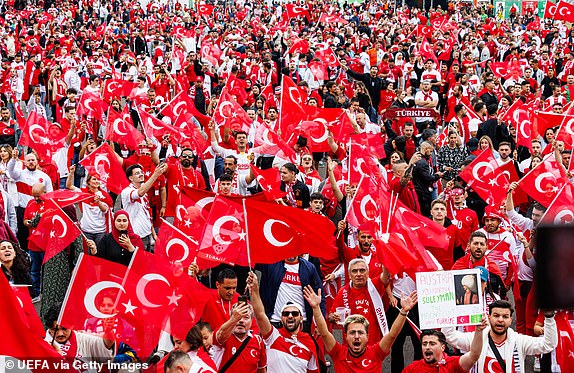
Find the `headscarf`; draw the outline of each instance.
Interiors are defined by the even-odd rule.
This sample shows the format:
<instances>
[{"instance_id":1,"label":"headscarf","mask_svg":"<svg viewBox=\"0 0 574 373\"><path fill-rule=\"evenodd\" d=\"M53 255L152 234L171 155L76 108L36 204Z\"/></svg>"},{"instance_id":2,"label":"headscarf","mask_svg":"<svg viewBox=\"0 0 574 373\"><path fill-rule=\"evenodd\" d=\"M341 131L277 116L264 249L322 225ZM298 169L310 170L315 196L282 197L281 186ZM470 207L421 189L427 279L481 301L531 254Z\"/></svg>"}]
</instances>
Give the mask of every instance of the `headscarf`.
<instances>
[{"instance_id":1,"label":"headscarf","mask_svg":"<svg viewBox=\"0 0 574 373\"><path fill-rule=\"evenodd\" d=\"M112 230L112 235L114 239L119 245L123 247L120 242L121 231L116 228L115 223L116 218L120 215L125 215L128 220L127 233L130 240L133 246L137 248L143 249L144 245L142 240L133 230L130 219L129 214L124 210L119 210L113 215Z\"/></svg>"}]
</instances>

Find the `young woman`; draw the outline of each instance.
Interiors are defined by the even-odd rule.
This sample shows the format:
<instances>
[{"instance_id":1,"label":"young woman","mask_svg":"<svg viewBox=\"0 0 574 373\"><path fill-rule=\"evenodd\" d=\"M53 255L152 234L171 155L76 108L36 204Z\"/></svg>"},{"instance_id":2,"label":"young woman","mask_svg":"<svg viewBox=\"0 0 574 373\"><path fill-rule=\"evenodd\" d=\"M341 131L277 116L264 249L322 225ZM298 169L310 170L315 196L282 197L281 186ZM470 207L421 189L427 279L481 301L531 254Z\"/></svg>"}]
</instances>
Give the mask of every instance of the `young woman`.
<instances>
[{"instance_id":1,"label":"young woman","mask_svg":"<svg viewBox=\"0 0 574 373\"><path fill-rule=\"evenodd\" d=\"M494 156L494 158L499 158L499 154L498 153L494 148L492 141L489 136L483 135L479 140L479 152L481 152L488 148L490 148L491 149Z\"/></svg>"},{"instance_id":2,"label":"young woman","mask_svg":"<svg viewBox=\"0 0 574 373\"><path fill-rule=\"evenodd\" d=\"M30 268L30 262L28 256L20 248L16 242L8 240L2 240L0 243L0 267L3 273L11 284L20 285L31 285Z\"/></svg>"},{"instance_id":3,"label":"young woman","mask_svg":"<svg viewBox=\"0 0 574 373\"><path fill-rule=\"evenodd\" d=\"M74 186L74 177L76 166L70 166L70 173L66 183L66 188L73 191L88 193L93 195L93 200L85 201L80 203L80 209L82 212L82 217L80 221L80 228L88 239L94 240L97 245L104 236L108 230L108 226L107 222L109 218L109 214L113 206L113 202L111 196L105 191L101 189L101 184L98 176L92 175L88 175L86 181L86 187L81 189Z\"/></svg>"},{"instance_id":4,"label":"young woman","mask_svg":"<svg viewBox=\"0 0 574 373\"><path fill-rule=\"evenodd\" d=\"M143 249L144 245L140 237L134 233L129 218L129 214L124 210L119 210L114 214L112 232L104 235L97 246L93 240L86 241L91 254L118 263L125 265L129 264L133 254L136 249Z\"/></svg>"}]
</instances>

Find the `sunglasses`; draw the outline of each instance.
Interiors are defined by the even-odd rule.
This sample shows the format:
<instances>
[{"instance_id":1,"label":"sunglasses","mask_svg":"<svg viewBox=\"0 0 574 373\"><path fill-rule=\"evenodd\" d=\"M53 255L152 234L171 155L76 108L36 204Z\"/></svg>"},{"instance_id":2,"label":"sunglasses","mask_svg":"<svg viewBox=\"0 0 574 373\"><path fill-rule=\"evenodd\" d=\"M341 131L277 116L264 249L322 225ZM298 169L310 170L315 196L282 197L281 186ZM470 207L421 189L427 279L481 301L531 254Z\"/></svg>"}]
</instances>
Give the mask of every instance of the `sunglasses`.
<instances>
[{"instance_id":1,"label":"sunglasses","mask_svg":"<svg viewBox=\"0 0 574 373\"><path fill-rule=\"evenodd\" d=\"M297 317L300 316L300 312L298 311L283 311L282 314L283 317L289 317L291 314L293 317Z\"/></svg>"},{"instance_id":2,"label":"sunglasses","mask_svg":"<svg viewBox=\"0 0 574 373\"><path fill-rule=\"evenodd\" d=\"M193 155L182 155L179 157L186 159L192 159L193 157Z\"/></svg>"}]
</instances>

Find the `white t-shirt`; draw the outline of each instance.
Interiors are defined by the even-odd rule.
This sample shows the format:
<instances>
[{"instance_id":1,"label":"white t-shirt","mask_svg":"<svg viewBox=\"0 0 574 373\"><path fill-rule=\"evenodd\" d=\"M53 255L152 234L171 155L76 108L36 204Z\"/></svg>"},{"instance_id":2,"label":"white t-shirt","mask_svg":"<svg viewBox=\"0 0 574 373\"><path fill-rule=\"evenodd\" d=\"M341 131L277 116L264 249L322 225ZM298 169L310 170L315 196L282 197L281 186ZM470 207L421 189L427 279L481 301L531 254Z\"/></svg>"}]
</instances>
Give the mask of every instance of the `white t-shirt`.
<instances>
[{"instance_id":1,"label":"white t-shirt","mask_svg":"<svg viewBox=\"0 0 574 373\"><path fill-rule=\"evenodd\" d=\"M121 198L123 209L128 213L134 232L142 238L151 234L152 225L149 207L149 201L146 193L141 198L138 194L138 188L137 189L132 183L121 192Z\"/></svg>"},{"instance_id":2,"label":"white t-shirt","mask_svg":"<svg viewBox=\"0 0 574 373\"><path fill-rule=\"evenodd\" d=\"M272 323L281 321L281 310L288 301L295 303L301 308L303 313L302 317L306 321L305 308L305 300L303 296L303 292L301 283L298 272L299 270L299 263L293 264L289 264L285 263L286 272L278 291L273 314L271 318Z\"/></svg>"},{"instance_id":3,"label":"white t-shirt","mask_svg":"<svg viewBox=\"0 0 574 373\"><path fill-rule=\"evenodd\" d=\"M267 350L267 373L305 373L310 370L318 370L317 362L313 354L303 343L296 339L284 338L274 326L270 336L264 340Z\"/></svg>"}]
</instances>

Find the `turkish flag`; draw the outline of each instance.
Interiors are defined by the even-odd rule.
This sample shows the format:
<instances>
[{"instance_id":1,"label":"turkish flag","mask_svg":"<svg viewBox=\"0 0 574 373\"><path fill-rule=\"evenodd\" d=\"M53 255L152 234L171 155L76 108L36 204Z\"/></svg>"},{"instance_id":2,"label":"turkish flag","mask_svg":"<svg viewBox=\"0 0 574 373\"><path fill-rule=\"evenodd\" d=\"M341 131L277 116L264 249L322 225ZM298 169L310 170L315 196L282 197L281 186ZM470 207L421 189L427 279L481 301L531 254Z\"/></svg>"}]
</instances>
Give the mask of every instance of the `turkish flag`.
<instances>
[{"instance_id":1,"label":"turkish flag","mask_svg":"<svg viewBox=\"0 0 574 373\"><path fill-rule=\"evenodd\" d=\"M515 118L514 113L516 110L526 105L521 101L523 100L517 100L513 102L513 103L500 119L502 121L503 121L508 124L512 123L516 126L518 122L518 118Z\"/></svg>"},{"instance_id":2,"label":"turkish flag","mask_svg":"<svg viewBox=\"0 0 574 373\"><path fill-rule=\"evenodd\" d=\"M213 201L207 221L200 242L197 256L206 259L234 265L248 266L245 222L242 205L235 201L217 195Z\"/></svg>"},{"instance_id":3,"label":"turkish flag","mask_svg":"<svg viewBox=\"0 0 574 373\"><path fill-rule=\"evenodd\" d=\"M542 222L558 225L565 224L570 224L574 223L574 193L573 186L569 183L565 183L555 197L548 207L542 219Z\"/></svg>"},{"instance_id":4,"label":"turkish flag","mask_svg":"<svg viewBox=\"0 0 574 373\"><path fill-rule=\"evenodd\" d=\"M105 82L103 92L103 100L109 104L113 99L122 97L126 97L130 95L133 89L139 85L137 83L128 81L121 79L106 79Z\"/></svg>"},{"instance_id":5,"label":"turkish flag","mask_svg":"<svg viewBox=\"0 0 574 373\"><path fill-rule=\"evenodd\" d=\"M45 211L42 215L39 223L37 227L29 237L30 241L39 247L45 250L44 263L48 261L71 244L81 233L79 229L53 200L45 200Z\"/></svg>"},{"instance_id":6,"label":"turkish flag","mask_svg":"<svg viewBox=\"0 0 574 373\"><path fill-rule=\"evenodd\" d=\"M211 121L211 117L201 114L197 109L193 101L185 92L181 91L160 111L161 114L168 116L172 120L172 124L177 127L177 122L178 118L183 116L183 114L188 113L194 116L197 120L204 128L208 128L209 122Z\"/></svg>"},{"instance_id":7,"label":"turkish flag","mask_svg":"<svg viewBox=\"0 0 574 373\"><path fill-rule=\"evenodd\" d=\"M247 84L245 80L237 78L233 73L229 77L225 86L225 88L230 95L234 96L237 102L240 106L244 106L248 98L247 90Z\"/></svg>"},{"instance_id":8,"label":"turkish flag","mask_svg":"<svg viewBox=\"0 0 574 373\"><path fill-rule=\"evenodd\" d=\"M185 28L182 26L175 26L172 31L172 35L175 37L182 38L190 38L194 36L194 32L193 30L189 30Z\"/></svg>"},{"instance_id":9,"label":"turkish flag","mask_svg":"<svg viewBox=\"0 0 574 373\"><path fill-rule=\"evenodd\" d=\"M134 253L131 263L123 280L124 292L120 293L118 304L122 305L124 309L123 317L135 327L137 339L139 343L139 356L146 357L151 353L157 344L161 331L164 327L170 312L179 305L179 301L183 295L180 288L188 278L187 272L179 265L172 265L166 258L138 249Z\"/></svg>"},{"instance_id":10,"label":"turkish flag","mask_svg":"<svg viewBox=\"0 0 574 373\"><path fill-rule=\"evenodd\" d=\"M44 338L46 334L44 327L34 306L27 286L16 285L12 285L12 290L17 299L20 306L18 309L20 316L22 320L27 326L30 331L35 335L41 338Z\"/></svg>"},{"instance_id":11,"label":"turkish flag","mask_svg":"<svg viewBox=\"0 0 574 373\"><path fill-rule=\"evenodd\" d=\"M242 131L249 133L252 121L244 110L240 105L230 94L226 87L224 88L218 102L217 108L215 110L213 116L213 121L219 126L230 129L233 131Z\"/></svg>"},{"instance_id":12,"label":"turkish flag","mask_svg":"<svg viewBox=\"0 0 574 373\"><path fill-rule=\"evenodd\" d=\"M327 15L323 13L320 18L318 22L328 23L347 24L348 22L347 20L336 14L328 15Z\"/></svg>"},{"instance_id":13,"label":"turkish flag","mask_svg":"<svg viewBox=\"0 0 574 373\"><path fill-rule=\"evenodd\" d=\"M327 65L326 65L321 61L320 61L315 60L310 62L308 66L311 71L316 79L324 81L329 79L329 75L327 69Z\"/></svg>"},{"instance_id":14,"label":"turkish flag","mask_svg":"<svg viewBox=\"0 0 574 373\"><path fill-rule=\"evenodd\" d=\"M422 36L426 38L430 38L432 35L432 29L430 26L426 25L418 24L416 30L416 36Z\"/></svg>"},{"instance_id":15,"label":"turkish flag","mask_svg":"<svg viewBox=\"0 0 574 373\"><path fill-rule=\"evenodd\" d=\"M307 119L307 114L305 109L305 105L307 97L307 93L295 84L292 79L285 75L282 79L282 93L279 114L279 125L274 128L279 130L278 135L288 141L290 135L292 135L295 127L302 121Z\"/></svg>"},{"instance_id":16,"label":"turkish flag","mask_svg":"<svg viewBox=\"0 0 574 373\"><path fill-rule=\"evenodd\" d=\"M196 256L197 250L199 245L197 239L188 235L168 222L164 220L160 228L155 246L155 254L166 258L171 262L176 262L181 264L186 269L193 261Z\"/></svg>"},{"instance_id":17,"label":"turkish flag","mask_svg":"<svg viewBox=\"0 0 574 373\"><path fill-rule=\"evenodd\" d=\"M33 373L38 373L42 372L51 373L64 370L58 370L56 364L62 361L62 356L45 341L42 337L38 336L36 330L31 330L28 321L22 318L22 307L18 298L13 291L8 281L5 276L0 276L0 293L3 295L0 298L0 308L8 317L3 317L4 322L0 322L0 330L2 330L2 336L5 341L0 348L0 355L16 358L23 361L28 360L32 361L40 358L44 359L50 366L46 368L40 367L33 369Z\"/></svg>"},{"instance_id":18,"label":"turkish flag","mask_svg":"<svg viewBox=\"0 0 574 373\"><path fill-rule=\"evenodd\" d=\"M490 204L504 200L506 197L506 192L510 183L508 174L501 172L497 162L490 149L486 149L478 155L473 162L464 169L459 175L483 200Z\"/></svg>"},{"instance_id":19,"label":"turkish flag","mask_svg":"<svg viewBox=\"0 0 574 373\"><path fill-rule=\"evenodd\" d=\"M330 129L333 135L334 140L339 144L343 143L347 143L352 135L356 133L354 128L350 120L349 114L344 111L339 118L339 122L337 126L330 127Z\"/></svg>"},{"instance_id":20,"label":"turkish flag","mask_svg":"<svg viewBox=\"0 0 574 373\"><path fill-rule=\"evenodd\" d=\"M296 134L303 137L307 138L307 145L312 152L327 152L331 150L327 141L328 137L328 130L326 126L325 120L321 120L321 117L313 121L308 120L300 122L295 129Z\"/></svg>"},{"instance_id":21,"label":"turkish flag","mask_svg":"<svg viewBox=\"0 0 574 373\"><path fill-rule=\"evenodd\" d=\"M501 241L494 239L488 239L488 248L486 254L489 260L491 260L496 263L499 269L508 268L506 272L505 278L510 278L514 280L518 272L517 264L511 251L510 250L510 244L505 241Z\"/></svg>"},{"instance_id":22,"label":"turkish flag","mask_svg":"<svg viewBox=\"0 0 574 373\"><path fill-rule=\"evenodd\" d=\"M90 92L83 92L78 103L77 110L76 112L78 116L84 115L88 117L93 117L101 121L109 105L106 102L102 100L98 94Z\"/></svg>"},{"instance_id":23,"label":"turkish flag","mask_svg":"<svg viewBox=\"0 0 574 373\"><path fill-rule=\"evenodd\" d=\"M66 189L61 189L46 193L41 196L45 200L49 199L54 201L61 208L68 206L72 204L78 203L93 199L94 195L90 193L83 192L79 192Z\"/></svg>"},{"instance_id":24,"label":"turkish flag","mask_svg":"<svg viewBox=\"0 0 574 373\"><path fill-rule=\"evenodd\" d=\"M558 333L558 344L556 348L556 359L562 372L570 372L574 371L574 334L571 322L570 311L561 310L557 312L554 318L556 322L556 326Z\"/></svg>"},{"instance_id":25,"label":"turkish flag","mask_svg":"<svg viewBox=\"0 0 574 373\"><path fill-rule=\"evenodd\" d=\"M531 121L527 111L523 109L518 109L513 112L512 117L516 127L517 131L517 145L526 147L531 149L532 145L532 121Z\"/></svg>"},{"instance_id":26,"label":"turkish flag","mask_svg":"<svg viewBox=\"0 0 574 373\"><path fill-rule=\"evenodd\" d=\"M294 38L291 46L287 52L287 54L291 55L302 54L308 53L310 45L309 46L309 41L305 39L295 38Z\"/></svg>"},{"instance_id":27,"label":"turkish flag","mask_svg":"<svg viewBox=\"0 0 574 373\"><path fill-rule=\"evenodd\" d=\"M340 64L339 60L333 51L329 46L328 48L315 52L314 57L319 59L324 62L323 63L332 68L340 66Z\"/></svg>"},{"instance_id":28,"label":"turkish flag","mask_svg":"<svg viewBox=\"0 0 574 373\"><path fill-rule=\"evenodd\" d=\"M396 231L400 227L405 228L407 227L418 239L424 246L430 250L434 249L447 250L449 245L446 228L426 217L411 210L398 201L394 214L394 220L392 218L391 231Z\"/></svg>"},{"instance_id":29,"label":"turkish flag","mask_svg":"<svg viewBox=\"0 0 574 373\"><path fill-rule=\"evenodd\" d=\"M108 120L106 130L106 135L105 139L114 142L124 145L133 150L137 150L139 145L140 144L145 141L145 137L134 127L130 114L126 107L123 112L119 113L110 107L108 111Z\"/></svg>"},{"instance_id":30,"label":"turkish flag","mask_svg":"<svg viewBox=\"0 0 574 373\"><path fill-rule=\"evenodd\" d=\"M547 207L552 201L560 189L568 180L562 167L557 162L553 153L542 162L535 167L529 172L518 182L521 188L531 197L538 202Z\"/></svg>"},{"instance_id":31,"label":"turkish flag","mask_svg":"<svg viewBox=\"0 0 574 373\"><path fill-rule=\"evenodd\" d=\"M136 109L140 118L140 121L144 132L148 138L154 137L160 141L162 140L164 134L168 134L175 139L186 138L186 135L181 131L175 127L166 123L154 116L148 113L144 110L140 110L136 105Z\"/></svg>"},{"instance_id":32,"label":"turkish flag","mask_svg":"<svg viewBox=\"0 0 574 373\"><path fill-rule=\"evenodd\" d=\"M379 184L371 177L365 176L358 186L347 213L346 220L349 224L356 228L360 228L362 224L372 223L376 223L376 227L381 230L386 227L387 219L390 209L390 200L389 195L386 191L382 190ZM382 219L385 219L384 225Z\"/></svg>"},{"instance_id":33,"label":"turkish flag","mask_svg":"<svg viewBox=\"0 0 574 373\"><path fill-rule=\"evenodd\" d=\"M119 294L126 292L123 281L128 267L93 256L81 254L78 259L68 290L61 309L58 324L69 329L94 333L99 329L103 329L108 336L112 334L116 338L138 351L140 344L136 336L135 325L128 323L124 317L126 305L118 301ZM105 304L114 303L113 308L107 308Z\"/></svg>"},{"instance_id":34,"label":"turkish flag","mask_svg":"<svg viewBox=\"0 0 574 373\"><path fill-rule=\"evenodd\" d=\"M500 78L506 78L508 74L510 66L510 62L491 62L489 66L492 72L495 77Z\"/></svg>"},{"instance_id":35,"label":"turkish flag","mask_svg":"<svg viewBox=\"0 0 574 373\"><path fill-rule=\"evenodd\" d=\"M406 224L398 224L392 229L391 233L399 233L405 241L407 246L410 250L412 255L416 256L416 263L415 267L406 267L406 271L410 277L415 278L416 276L416 272L429 272L438 270L439 262L431 254L429 250L426 250L423 244L417 236L416 231L415 232ZM400 206L395 211L395 216L397 216L396 212ZM403 263L409 263L408 261Z\"/></svg>"},{"instance_id":36,"label":"turkish flag","mask_svg":"<svg viewBox=\"0 0 574 373\"><path fill-rule=\"evenodd\" d=\"M262 170L253 165L251 165L252 170L267 199L270 201L274 201L283 198L286 194L286 192L280 190L281 180L279 169L273 168Z\"/></svg>"},{"instance_id":37,"label":"turkish flag","mask_svg":"<svg viewBox=\"0 0 574 373\"><path fill-rule=\"evenodd\" d=\"M196 154L203 154L210 145L209 141L204 138L199 128L195 124L193 119L197 117L187 112L179 116L173 124L174 127L180 131L180 134L173 139L182 146L191 148Z\"/></svg>"},{"instance_id":38,"label":"turkish flag","mask_svg":"<svg viewBox=\"0 0 574 373\"><path fill-rule=\"evenodd\" d=\"M375 134L364 132L363 133L351 135L354 142L367 146L369 150L377 159L381 159L386 157L386 153L384 147L384 142L382 136L379 134Z\"/></svg>"},{"instance_id":39,"label":"turkish flag","mask_svg":"<svg viewBox=\"0 0 574 373\"><path fill-rule=\"evenodd\" d=\"M556 10L554 16L554 20L563 20L570 23L574 22L574 4L569 1L564 0L560 0L556 5Z\"/></svg>"},{"instance_id":40,"label":"turkish flag","mask_svg":"<svg viewBox=\"0 0 574 373\"><path fill-rule=\"evenodd\" d=\"M554 3L547 0L545 6L544 12L544 16L542 16L546 19L553 19L555 16L557 5Z\"/></svg>"},{"instance_id":41,"label":"turkish flag","mask_svg":"<svg viewBox=\"0 0 574 373\"><path fill-rule=\"evenodd\" d=\"M348 183L353 184L357 184L362 177L373 177L380 186L384 185L383 177L378 166L378 162L366 145L365 145L352 142L348 148L348 153L347 155L348 163L346 172L347 174Z\"/></svg>"},{"instance_id":42,"label":"turkish flag","mask_svg":"<svg viewBox=\"0 0 574 373\"><path fill-rule=\"evenodd\" d=\"M419 51L422 57L426 59L431 59L437 66L438 64L438 60L435 53L434 52L432 47L426 38L423 38L421 42L420 48Z\"/></svg>"},{"instance_id":43,"label":"turkish flag","mask_svg":"<svg viewBox=\"0 0 574 373\"><path fill-rule=\"evenodd\" d=\"M543 137L547 129L555 127L560 126L565 118L572 119L574 116L562 114L558 114L547 112L539 111L535 113L534 120L534 128L536 133L540 134L541 137Z\"/></svg>"},{"instance_id":44,"label":"turkish flag","mask_svg":"<svg viewBox=\"0 0 574 373\"><path fill-rule=\"evenodd\" d=\"M27 120L23 112L21 107L19 105L15 105L14 107L16 116L16 118L19 128L22 129L26 124ZM28 114L31 115L31 114L32 113Z\"/></svg>"},{"instance_id":45,"label":"turkish flag","mask_svg":"<svg viewBox=\"0 0 574 373\"><path fill-rule=\"evenodd\" d=\"M262 154L269 154L276 155L279 151L283 151L283 155L291 161L291 162L296 163L296 155L292 147L291 147L271 129L268 126L265 122L261 122L257 128L254 141L254 147L252 151Z\"/></svg>"},{"instance_id":46,"label":"turkish flag","mask_svg":"<svg viewBox=\"0 0 574 373\"><path fill-rule=\"evenodd\" d=\"M221 49L216 45L209 41L204 40L200 49L201 57L206 60L214 66L218 65L218 61L221 57L222 53Z\"/></svg>"},{"instance_id":47,"label":"turkish flag","mask_svg":"<svg viewBox=\"0 0 574 373\"><path fill-rule=\"evenodd\" d=\"M574 117L568 116L564 118L556 136L556 140L564 142L565 147L571 149L574 145Z\"/></svg>"},{"instance_id":48,"label":"turkish flag","mask_svg":"<svg viewBox=\"0 0 574 373\"><path fill-rule=\"evenodd\" d=\"M388 269L391 274L401 274L404 272L412 272L412 269L417 268L417 258L412 252L405 239L400 233L386 233L384 234L379 234L378 236L373 242L376 248L377 256L386 269Z\"/></svg>"},{"instance_id":49,"label":"turkish flag","mask_svg":"<svg viewBox=\"0 0 574 373\"><path fill-rule=\"evenodd\" d=\"M285 4L285 6L288 18L295 18L300 16L304 16L305 17L309 20L310 19L308 10L303 7L299 5L293 4Z\"/></svg>"},{"instance_id":50,"label":"turkish flag","mask_svg":"<svg viewBox=\"0 0 574 373\"><path fill-rule=\"evenodd\" d=\"M334 244L334 236L335 226L328 218L322 215L296 208L246 199L244 203L249 236L251 262L268 264L277 262L287 258L296 256L304 253L327 260L334 260L337 256L337 250Z\"/></svg>"},{"instance_id":51,"label":"turkish flag","mask_svg":"<svg viewBox=\"0 0 574 373\"><path fill-rule=\"evenodd\" d=\"M199 4L197 7L198 12L200 15L208 17L212 15L214 10L215 6L210 4Z\"/></svg>"},{"instance_id":52,"label":"turkish flag","mask_svg":"<svg viewBox=\"0 0 574 373\"><path fill-rule=\"evenodd\" d=\"M181 298L177 299L177 303L169 314L164 330L178 339L185 340L187 334L192 327L201 319L205 305L213 296L211 290L199 283L194 277L190 277L185 280L185 285L180 288Z\"/></svg>"},{"instance_id":53,"label":"turkish flag","mask_svg":"<svg viewBox=\"0 0 574 373\"><path fill-rule=\"evenodd\" d=\"M25 126L21 130L21 136L18 143L19 145L28 146L37 151L41 158L51 158L52 154L62 148L66 134L60 128L43 117L33 110L29 115Z\"/></svg>"},{"instance_id":54,"label":"turkish flag","mask_svg":"<svg viewBox=\"0 0 574 373\"><path fill-rule=\"evenodd\" d=\"M107 143L104 143L94 151L82 159L80 162L86 169L89 174L97 176L100 180L106 190L118 194L130 184L118 159L116 154Z\"/></svg>"}]
</instances>

